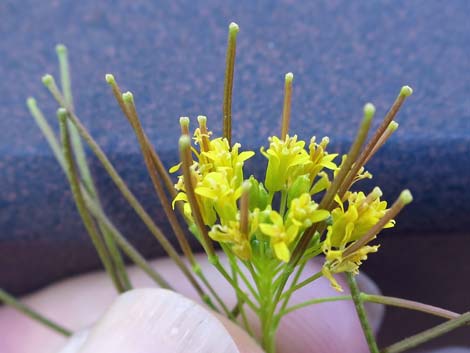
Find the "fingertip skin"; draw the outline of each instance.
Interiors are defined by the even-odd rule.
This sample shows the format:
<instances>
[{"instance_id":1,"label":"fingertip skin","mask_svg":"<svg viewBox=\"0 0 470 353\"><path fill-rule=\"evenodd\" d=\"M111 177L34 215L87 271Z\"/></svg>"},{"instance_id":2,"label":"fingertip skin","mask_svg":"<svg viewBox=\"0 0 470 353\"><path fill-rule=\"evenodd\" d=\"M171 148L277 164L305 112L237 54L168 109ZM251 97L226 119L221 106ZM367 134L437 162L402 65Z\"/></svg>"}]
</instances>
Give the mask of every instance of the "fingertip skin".
<instances>
[{"instance_id":1,"label":"fingertip skin","mask_svg":"<svg viewBox=\"0 0 470 353\"><path fill-rule=\"evenodd\" d=\"M234 330L231 324L223 323L209 310L189 299L172 291L161 289L139 289L125 293L118 298L99 321L91 330L89 336L80 353L110 352L123 353L135 353L139 352L154 353L184 353L188 352L199 353L209 352L234 353L257 352L252 350L248 351L243 348L248 344L252 344L245 333ZM230 331L235 331L233 339ZM240 342L235 343L234 338Z\"/></svg>"}]
</instances>

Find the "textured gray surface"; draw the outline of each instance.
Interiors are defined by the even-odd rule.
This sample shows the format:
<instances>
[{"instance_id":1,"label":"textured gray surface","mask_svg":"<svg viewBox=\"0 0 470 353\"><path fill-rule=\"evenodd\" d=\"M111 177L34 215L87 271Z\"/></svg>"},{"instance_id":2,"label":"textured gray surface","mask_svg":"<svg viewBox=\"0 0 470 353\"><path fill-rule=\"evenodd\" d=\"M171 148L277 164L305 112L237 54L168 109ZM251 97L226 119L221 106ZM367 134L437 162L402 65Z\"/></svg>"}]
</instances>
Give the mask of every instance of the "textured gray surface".
<instances>
[{"instance_id":1,"label":"textured gray surface","mask_svg":"<svg viewBox=\"0 0 470 353\"><path fill-rule=\"evenodd\" d=\"M234 135L249 149L266 143L266 136L278 132L284 72L295 72L292 130L302 137L330 135L333 150L346 151L360 118L362 105L369 99L377 105L378 118L383 116L402 84L409 84L416 90L399 116L401 126L391 142L369 166L376 177L372 183L382 186L387 199L393 199L405 186L413 190L415 201L399 221L398 233L457 232L468 238L470 203L470 138L469 21L470 3L465 0L447 2L431 1L330 1L314 2L292 1L233 1L223 4L214 0L198 2L128 1L7 1L0 2L0 102L0 284L15 292L30 290L67 275L95 268L98 262L80 223L62 174L38 130L29 116L24 101L28 95L34 95L53 123L55 106L40 83L40 76L45 72L58 73L53 46L60 41L69 47L77 111L134 191L160 223L164 224L150 187L136 144L103 79L106 72L114 72L123 89L133 89L144 125L167 165L173 164L177 157L178 116L206 114L212 127L219 133L226 31L229 21L237 21L241 27L234 93ZM123 231L149 255L161 254L161 250L115 191L107 177L92 158L92 164L106 208ZM250 163L250 171L260 170L260 163Z\"/></svg>"}]
</instances>

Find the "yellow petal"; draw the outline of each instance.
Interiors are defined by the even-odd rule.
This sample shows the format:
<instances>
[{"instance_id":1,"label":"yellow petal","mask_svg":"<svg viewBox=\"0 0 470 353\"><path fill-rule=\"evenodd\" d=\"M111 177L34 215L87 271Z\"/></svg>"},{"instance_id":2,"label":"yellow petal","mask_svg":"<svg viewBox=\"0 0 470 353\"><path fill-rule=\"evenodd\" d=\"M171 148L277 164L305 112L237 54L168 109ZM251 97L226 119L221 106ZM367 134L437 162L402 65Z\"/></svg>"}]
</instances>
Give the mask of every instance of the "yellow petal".
<instances>
[{"instance_id":1,"label":"yellow petal","mask_svg":"<svg viewBox=\"0 0 470 353\"><path fill-rule=\"evenodd\" d=\"M322 272L323 276L329 280L332 287L339 292L343 292L343 290L342 288L333 276L329 269L325 266L322 268Z\"/></svg>"},{"instance_id":2,"label":"yellow petal","mask_svg":"<svg viewBox=\"0 0 470 353\"><path fill-rule=\"evenodd\" d=\"M273 247L273 249L277 258L282 261L287 263L290 259L290 253L289 249L285 243L283 242L277 242L272 245Z\"/></svg>"},{"instance_id":3,"label":"yellow petal","mask_svg":"<svg viewBox=\"0 0 470 353\"><path fill-rule=\"evenodd\" d=\"M174 173L179 170L180 166L181 168L182 163L181 162L176 165L172 166L169 170L170 173Z\"/></svg>"}]
</instances>

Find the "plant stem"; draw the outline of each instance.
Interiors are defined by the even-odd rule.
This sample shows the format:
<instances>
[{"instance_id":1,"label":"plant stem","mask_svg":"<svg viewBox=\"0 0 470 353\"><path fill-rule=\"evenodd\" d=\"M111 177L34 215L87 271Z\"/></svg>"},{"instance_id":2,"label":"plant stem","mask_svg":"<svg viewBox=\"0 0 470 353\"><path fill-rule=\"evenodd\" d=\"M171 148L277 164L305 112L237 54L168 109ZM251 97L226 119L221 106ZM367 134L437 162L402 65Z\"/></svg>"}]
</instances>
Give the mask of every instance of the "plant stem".
<instances>
[{"instance_id":1,"label":"plant stem","mask_svg":"<svg viewBox=\"0 0 470 353\"><path fill-rule=\"evenodd\" d=\"M93 215L110 229L113 236L118 244L127 256L151 278L155 281L156 284L163 288L172 289L172 288L162 276L156 272L140 254L127 240L122 234L111 222L96 202L91 196L84 192L83 194L87 207Z\"/></svg>"},{"instance_id":2,"label":"plant stem","mask_svg":"<svg viewBox=\"0 0 470 353\"><path fill-rule=\"evenodd\" d=\"M350 289L352 298L355 305L356 311L362 327L370 352L371 353L379 353L379 350L367 316L360 293L359 288L353 274L348 272L347 274L346 272L347 280Z\"/></svg>"},{"instance_id":3,"label":"plant stem","mask_svg":"<svg viewBox=\"0 0 470 353\"><path fill-rule=\"evenodd\" d=\"M281 125L281 139L285 140L286 137L289 131L291 108L292 86L293 76L294 75L290 72L285 75L284 98L282 118Z\"/></svg>"},{"instance_id":4,"label":"plant stem","mask_svg":"<svg viewBox=\"0 0 470 353\"><path fill-rule=\"evenodd\" d=\"M180 159L182 166L184 184L186 193L191 210L191 212L200 235L201 243L209 259L216 257L212 241L208 234L208 231L203 218L198 200L195 192L195 188L193 182L193 173L191 169L193 162L191 153L191 141L189 136L182 134L179 140Z\"/></svg>"},{"instance_id":5,"label":"plant stem","mask_svg":"<svg viewBox=\"0 0 470 353\"><path fill-rule=\"evenodd\" d=\"M333 180L319 204L318 209L323 209L330 210L332 204L335 196L344 179L355 162L366 139L375 111L375 107L369 103L364 106L364 113L363 118L355 139L349 150L346 158L343 164ZM316 233L318 228L323 226L326 223L322 222L320 223L316 223L305 231L296 246L293 252L290 260L284 268L280 284L276 293L275 301L278 301L283 291L288 279L305 252L311 240Z\"/></svg>"},{"instance_id":6,"label":"plant stem","mask_svg":"<svg viewBox=\"0 0 470 353\"><path fill-rule=\"evenodd\" d=\"M232 128L231 124L232 114L231 110L232 102L232 98L233 82L235 62L236 52L236 39L239 29L238 25L232 22L229 26L228 40L226 56L226 64L224 85L223 106L223 136L227 139L230 146L231 146L231 132Z\"/></svg>"},{"instance_id":7,"label":"plant stem","mask_svg":"<svg viewBox=\"0 0 470 353\"><path fill-rule=\"evenodd\" d=\"M78 169L84 185L91 196L95 199L98 204L100 203L97 190L92 177L87 161L85 152L80 135L72 122L67 119L67 125L71 140L73 154L77 163ZM109 230L98 222L98 227L102 237L109 252L110 260L116 279L120 282L120 286L126 290L130 290L132 286L128 277L124 262L121 255L114 242L113 237L109 234ZM61 86L65 102L67 103L71 110L73 110L73 99L67 48L63 45L59 43L56 47L60 70Z\"/></svg>"},{"instance_id":8,"label":"plant stem","mask_svg":"<svg viewBox=\"0 0 470 353\"><path fill-rule=\"evenodd\" d=\"M361 167L363 167L365 163L374 149L381 137L386 131L389 125L392 121L396 115L406 99L408 97L412 94L411 88L407 86L403 86L398 96L383 120L379 127L374 134L361 153L356 162L344 180L338 193L341 198L350 187L354 179Z\"/></svg>"},{"instance_id":9,"label":"plant stem","mask_svg":"<svg viewBox=\"0 0 470 353\"><path fill-rule=\"evenodd\" d=\"M90 237L107 272L119 293L125 292L125 290L117 275L108 253L105 245L96 228L96 226L87 210L81 190L75 165L74 163L67 124L68 112L61 107L58 112L63 149L64 160L71 189L78 211L82 219L84 225Z\"/></svg>"},{"instance_id":10,"label":"plant stem","mask_svg":"<svg viewBox=\"0 0 470 353\"><path fill-rule=\"evenodd\" d=\"M158 174L157 169L151 157L150 150L153 148L147 138L144 131L137 113L132 93L128 91L122 95L125 110L123 111L129 122L133 128L142 151L143 157L155 191L179 244L185 256L189 261L193 269L198 266L191 248L182 228L178 221L164 190L160 180L162 176ZM201 287L194 277L189 280L202 300L207 300L208 296ZM205 277L201 269L198 276Z\"/></svg>"},{"instance_id":11,"label":"plant stem","mask_svg":"<svg viewBox=\"0 0 470 353\"><path fill-rule=\"evenodd\" d=\"M37 106L36 101L32 98L28 98L27 104L31 114L35 120L36 123L45 137L55 157L63 170L66 175L67 171L61 147L53 131L41 111ZM98 225L105 238L108 248L116 266L116 270L126 290L132 288L121 254L117 253L114 253L115 245L108 242L109 239L106 238L109 234L109 228L107 228L98 220ZM84 187L81 183L81 189L83 194L87 194L89 189ZM98 197L94 201L99 202ZM101 205L99 205L100 209Z\"/></svg>"},{"instance_id":12,"label":"plant stem","mask_svg":"<svg viewBox=\"0 0 470 353\"><path fill-rule=\"evenodd\" d=\"M83 138L88 144L123 195L135 211L169 256L188 279L192 277L192 273L181 259L171 243L166 238L158 226L154 222L150 216L141 205L120 176L103 151L86 129L74 112L68 110L69 118L74 124ZM43 82L57 101L62 107L67 108L67 105L58 89L52 76L48 75L43 77Z\"/></svg>"},{"instance_id":13,"label":"plant stem","mask_svg":"<svg viewBox=\"0 0 470 353\"><path fill-rule=\"evenodd\" d=\"M417 302L399 298L377 295L373 295L365 293L360 293L360 296L363 301L391 306L421 312L448 319L453 319L461 316L460 314L441 308ZM335 301L348 300L352 300L352 296L348 295L343 296L337 296L321 298L310 300L291 307L284 311L285 313L289 313L295 310L314 304Z\"/></svg>"},{"instance_id":14,"label":"plant stem","mask_svg":"<svg viewBox=\"0 0 470 353\"><path fill-rule=\"evenodd\" d=\"M402 308L418 311L440 317L448 319L452 319L456 318L460 316L460 314L441 308L426 304L410 300L392 297L362 293L360 295L362 300L368 302L387 305Z\"/></svg>"},{"instance_id":15,"label":"plant stem","mask_svg":"<svg viewBox=\"0 0 470 353\"><path fill-rule=\"evenodd\" d=\"M352 300L352 297L349 295L345 295L343 296L339 296L320 298L314 299L295 305L292 306L279 313L280 317L288 314L296 310L312 305L323 303L339 301Z\"/></svg>"},{"instance_id":16,"label":"plant stem","mask_svg":"<svg viewBox=\"0 0 470 353\"><path fill-rule=\"evenodd\" d=\"M241 290L236 284L231 277L226 271L224 267L222 265L217 256L217 258L208 259L234 289L235 290L237 295L239 295L242 300L247 303L254 312L257 313L259 312L259 308L256 307L256 306L246 293Z\"/></svg>"},{"instance_id":17,"label":"plant stem","mask_svg":"<svg viewBox=\"0 0 470 353\"><path fill-rule=\"evenodd\" d=\"M287 291L282 294L280 298L287 298L291 296L295 291L318 279L323 276L322 272L320 271L315 274L301 282L297 284L295 284ZM300 277L300 272L299 275Z\"/></svg>"},{"instance_id":18,"label":"plant stem","mask_svg":"<svg viewBox=\"0 0 470 353\"><path fill-rule=\"evenodd\" d=\"M438 337L451 331L457 328L465 325L470 324L470 312L467 312L454 319L453 319L417 334L409 337L392 345L381 350L381 353L399 353L412 348Z\"/></svg>"},{"instance_id":19,"label":"plant stem","mask_svg":"<svg viewBox=\"0 0 470 353\"><path fill-rule=\"evenodd\" d=\"M377 234L382 230L387 223L398 215L402 209L412 201L412 196L409 190L404 190L393 204L386 212L382 217L366 234L356 241L345 250L343 256L346 257L352 254L358 250L369 242L374 239Z\"/></svg>"},{"instance_id":20,"label":"plant stem","mask_svg":"<svg viewBox=\"0 0 470 353\"><path fill-rule=\"evenodd\" d=\"M2 289L0 287L0 301L6 304L19 311L30 318L49 328L62 335L67 337L72 335L71 331L67 329L45 317L19 301Z\"/></svg>"},{"instance_id":21,"label":"plant stem","mask_svg":"<svg viewBox=\"0 0 470 353\"><path fill-rule=\"evenodd\" d=\"M242 319L242 323L245 329L251 337L255 337L252 329L247 318L246 313L244 307L244 301L237 292L237 304L236 308L240 314ZM230 263L232 271L232 275L234 283L238 286L238 273L241 273L236 262L236 260L233 255L228 252L226 253L229 258ZM236 317L232 311L229 315L233 316L234 322ZM224 251L225 252L225 248Z\"/></svg>"},{"instance_id":22,"label":"plant stem","mask_svg":"<svg viewBox=\"0 0 470 353\"><path fill-rule=\"evenodd\" d=\"M263 266L259 269L263 272L259 275L260 284L259 282L260 294L260 317L262 332L262 348L268 353L275 353L276 348L275 344L276 338L277 323L274 314L278 302L274 301L274 293L275 287L273 283L273 274L271 266L267 265Z\"/></svg>"}]
</instances>

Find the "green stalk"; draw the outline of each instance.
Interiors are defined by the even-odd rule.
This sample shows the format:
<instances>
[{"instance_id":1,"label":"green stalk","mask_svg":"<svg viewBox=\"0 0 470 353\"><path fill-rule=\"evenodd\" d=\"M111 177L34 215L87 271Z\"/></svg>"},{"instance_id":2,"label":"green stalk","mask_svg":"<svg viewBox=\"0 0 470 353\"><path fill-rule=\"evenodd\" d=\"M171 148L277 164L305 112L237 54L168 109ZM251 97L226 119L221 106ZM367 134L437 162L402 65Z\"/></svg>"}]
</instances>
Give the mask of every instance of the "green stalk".
<instances>
[{"instance_id":1,"label":"green stalk","mask_svg":"<svg viewBox=\"0 0 470 353\"><path fill-rule=\"evenodd\" d=\"M377 146L381 138L388 128L403 104L407 97L411 96L413 90L408 86L403 86L401 89L399 94L377 130L376 131L361 153L348 175L344 180L338 193L341 198L350 187L358 171L365 165L366 161L370 158L371 154Z\"/></svg>"},{"instance_id":2,"label":"green stalk","mask_svg":"<svg viewBox=\"0 0 470 353\"><path fill-rule=\"evenodd\" d=\"M125 291L132 290L132 285L129 277L127 271L125 264L119 249L114 239L114 236L112 230L98 219L97 220L98 226L103 236L104 241L109 252L110 257L113 262L115 271L118 278ZM101 207L97 198L95 200L99 205ZM83 187L82 192L83 194Z\"/></svg>"},{"instance_id":3,"label":"green stalk","mask_svg":"<svg viewBox=\"0 0 470 353\"><path fill-rule=\"evenodd\" d=\"M98 204L100 203L97 190L92 177L87 161L85 152L80 135L77 129L71 121L67 120L67 125L70 135L74 154L80 174L84 184L88 191ZM110 254L114 270L122 286L128 291L132 286L128 277L123 259L113 240L113 237L109 234L109 230L98 222L98 226ZM73 110L73 98L71 84L70 73L67 49L64 45L60 44L56 46L56 50L59 62L61 82L62 90L65 102L67 103L71 110Z\"/></svg>"},{"instance_id":4,"label":"green stalk","mask_svg":"<svg viewBox=\"0 0 470 353\"><path fill-rule=\"evenodd\" d=\"M363 301L360 295L360 291L356 281L352 273L346 273L347 279L348 284L350 289L352 298L355 305L356 311L361 324L362 329L367 343L369 348L370 353L380 353L371 327L363 304Z\"/></svg>"},{"instance_id":5,"label":"green stalk","mask_svg":"<svg viewBox=\"0 0 470 353\"><path fill-rule=\"evenodd\" d=\"M325 209L329 210L336 194L344 179L355 162L366 139L375 112L375 108L371 103L367 103L364 107L364 115L356 137L341 168L323 197L318 207L320 209ZM316 223L306 230L297 244L290 260L286 265L282 274L281 281L276 293L275 302L278 302L289 277L304 254L311 240L317 231L318 227L321 227L325 222L320 223Z\"/></svg>"},{"instance_id":6,"label":"green stalk","mask_svg":"<svg viewBox=\"0 0 470 353\"><path fill-rule=\"evenodd\" d=\"M309 277L303 281L297 284L295 284L287 291L282 294L280 298L282 299L285 298L289 298L293 293L294 292L303 287L309 284L322 277L323 275L321 271L320 271L315 274Z\"/></svg>"},{"instance_id":7,"label":"green stalk","mask_svg":"<svg viewBox=\"0 0 470 353\"><path fill-rule=\"evenodd\" d=\"M41 111L38 107L34 98L28 98L27 103L29 110L35 121L45 137L54 155L64 172L67 173L64 159L61 148L54 133ZM116 270L125 288L130 289L132 288L124 263L120 254L112 253L117 250L114 244L109 244L107 237L109 237L109 228L107 228L98 220L98 225L103 233L112 257L113 257L116 265ZM84 195L88 193L88 189L81 185L81 190Z\"/></svg>"},{"instance_id":8,"label":"green stalk","mask_svg":"<svg viewBox=\"0 0 470 353\"><path fill-rule=\"evenodd\" d=\"M97 196L96 190L86 158L85 152L81 140L80 136L75 126L68 120L67 123L73 150L79 171L85 185L92 196L96 198ZM60 44L56 46L56 50L59 62L61 82L64 100L67 106L71 110L73 110L73 99L72 95L70 74L67 49L64 45Z\"/></svg>"},{"instance_id":9,"label":"green stalk","mask_svg":"<svg viewBox=\"0 0 470 353\"><path fill-rule=\"evenodd\" d=\"M150 277L154 280L156 284L163 288L172 289L172 288L165 279L152 268L145 259L126 239L122 234L111 222L93 198L85 192L83 194L87 207L93 215L110 229L112 235L117 243L128 257Z\"/></svg>"},{"instance_id":10,"label":"green stalk","mask_svg":"<svg viewBox=\"0 0 470 353\"><path fill-rule=\"evenodd\" d=\"M69 118L74 124L83 138L88 144L123 195L147 227L170 257L180 269L187 278L191 277L191 273L184 262L181 259L171 243L166 238L147 212L146 212L120 176L103 151L86 129L74 112L68 110ZM43 78L43 82L57 101L63 107L68 107L58 89L52 76L46 74Z\"/></svg>"},{"instance_id":11,"label":"green stalk","mask_svg":"<svg viewBox=\"0 0 470 353\"><path fill-rule=\"evenodd\" d=\"M62 335L67 337L72 335L71 331L56 323L47 318L35 311L31 308L20 302L6 292L0 288L0 301L8 305L22 313L32 319Z\"/></svg>"},{"instance_id":12,"label":"green stalk","mask_svg":"<svg viewBox=\"0 0 470 353\"><path fill-rule=\"evenodd\" d=\"M301 309L311 305L339 301L352 300L352 297L349 295L345 295L343 296L339 296L320 298L314 299L297 304L290 307L279 313L280 317L288 314L299 309Z\"/></svg>"},{"instance_id":13,"label":"green stalk","mask_svg":"<svg viewBox=\"0 0 470 353\"><path fill-rule=\"evenodd\" d=\"M386 305L420 312L448 319L452 319L460 317L460 314L441 308L409 300L398 298L379 295L375 295L364 293L360 293L360 296L363 301L373 303ZM343 296L337 296L314 299L296 305L289 308L284 311L284 315L296 310L313 304L337 301L352 300L352 295L345 295Z\"/></svg>"},{"instance_id":14,"label":"green stalk","mask_svg":"<svg viewBox=\"0 0 470 353\"><path fill-rule=\"evenodd\" d=\"M234 289L236 293L243 301L249 305L252 310L256 313L259 313L259 310L253 302L248 296L248 295L239 288L228 273L227 273L225 269L217 258L217 260L213 262L212 263L212 264L221 274L225 279Z\"/></svg>"},{"instance_id":15,"label":"green stalk","mask_svg":"<svg viewBox=\"0 0 470 353\"><path fill-rule=\"evenodd\" d=\"M117 290L120 293L124 292L125 290L115 272L105 245L97 230L94 222L87 210L81 190L72 154L72 149L67 124L68 112L64 109L60 107L57 113L59 120L61 136L63 147L63 153L67 175L75 202L79 213L82 219L84 225L91 239L106 270Z\"/></svg>"},{"instance_id":16,"label":"green stalk","mask_svg":"<svg viewBox=\"0 0 470 353\"><path fill-rule=\"evenodd\" d=\"M281 139L285 140L286 137L289 131L290 120L291 110L292 85L294 75L290 72L285 75L284 100L282 117L281 126Z\"/></svg>"},{"instance_id":17,"label":"green stalk","mask_svg":"<svg viewBox=\"0 0 470 353\"><path fill-rule=\"evenodd\" d=\"M460 314L444 309L430 305L414 301L404 299L400 298L369 294L361 293L361 297L363 301L380 304L386 305L418 311L440 317L448 319L452 319L456 318L460 316Z\"/></svg>"},{"instance_id":18,"label":"green stalk","mask_svg":"<svg viewBox=\"0 0 470 353\"><path fill-rule=\"evenodd\" d=\"M244 328L251 337L254 337L254 333L249 323L244 307L244 302L238 293L236 293L237 299L237 304L236 308L240 314ZM229 259L232 271L232 275L234 283L238 288L238 274L241 272L236 262L236 258L231 254L224 249ZM232 316L235 321L236 317L232 311L228 317Z\"/></svg>"},{"instance_id":19,"label":"green stalk","mask_svg":"<svg viewBox=\"0 0 470 353\"><path fill-rule=\"evenodd\" d=\"M457 318L453 319L417 334L409 337L392 345L381 350L381 353L399 353L408 350L431 340L462 326L470 324L470 312L461 315Z\"/></svg>"},{"instance_id":20,"label":"green stalk","mask_svg":"<svg viewBox=\"0 0 470 353\"><path fill-rule=\"evenodd\" d=\"M228 40L226 56L226 64L224 85L223 108L223 135L228 141L231 146L232 114L231 110L232 102L232 98L233 82L235 62L236 52L236 38L239 31L239 26L235 23L232 22L229 26Z\"/></svg>"},{"instance_id":21,"label":"green stalk","mask_svg":"<svg viewBox=\"0 0 470 353\"><path fill-rule=\"evenodd\" d=\"M276 335L277 326L274 314L277 304L274 300L274 292L275 288L273 282L273 274L270 266L262 266L262 275L259 277L260 281L258 285L260 292L260 317L262 333L262 348L268 353L275 353L276 349L275 342L276 344Z\"/></svg>"}]
</instances>

